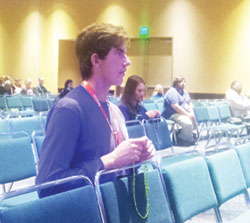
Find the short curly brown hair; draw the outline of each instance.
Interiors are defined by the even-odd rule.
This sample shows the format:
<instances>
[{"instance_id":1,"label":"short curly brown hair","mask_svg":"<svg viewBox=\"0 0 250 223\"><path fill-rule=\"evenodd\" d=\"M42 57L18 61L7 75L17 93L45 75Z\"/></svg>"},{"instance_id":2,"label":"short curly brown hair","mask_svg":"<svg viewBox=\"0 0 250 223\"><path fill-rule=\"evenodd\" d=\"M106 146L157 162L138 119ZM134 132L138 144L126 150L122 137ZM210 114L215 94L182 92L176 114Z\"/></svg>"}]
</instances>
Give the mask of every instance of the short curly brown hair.
<instances>
[{"instance_id":1,"label":"short curly brown hair","mask_svg":"<svg viewBox=\"0 0 250 223\"><path fill-rule=\"evenodd\" d=\"M124 44L128 45L129 41L129 37L123 27L119 26L115 26L110 24L93 24L86 27L82 31L78 36L76 40L75 50L79 63L81 75L83 80L87 80L91 77L92 71L91 55L96 52L100 59L105 59L111 48L118 48Z\"/></svg>"}]
</instances>

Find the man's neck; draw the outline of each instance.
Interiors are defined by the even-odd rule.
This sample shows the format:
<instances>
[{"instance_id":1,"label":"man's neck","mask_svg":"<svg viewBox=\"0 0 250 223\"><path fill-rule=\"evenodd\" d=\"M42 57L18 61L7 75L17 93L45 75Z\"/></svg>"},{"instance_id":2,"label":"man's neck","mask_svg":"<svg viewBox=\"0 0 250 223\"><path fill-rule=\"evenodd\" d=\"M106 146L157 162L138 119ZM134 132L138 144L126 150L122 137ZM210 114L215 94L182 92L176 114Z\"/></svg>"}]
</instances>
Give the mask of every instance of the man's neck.
<instances>
[{"instance_id":1,"label":"man's neck","mask_svg":"<svg viewBox=\"0 0 250 223\"><path fill-rule=\"evenodd\" d=\"M106 85L106 83L100 80L96 80L93 78L92 78L87 81L93 89L96 95L99 100L104 102L105 101L107 100L108 93L110 86Z\"/></svg>"}]
</instances>

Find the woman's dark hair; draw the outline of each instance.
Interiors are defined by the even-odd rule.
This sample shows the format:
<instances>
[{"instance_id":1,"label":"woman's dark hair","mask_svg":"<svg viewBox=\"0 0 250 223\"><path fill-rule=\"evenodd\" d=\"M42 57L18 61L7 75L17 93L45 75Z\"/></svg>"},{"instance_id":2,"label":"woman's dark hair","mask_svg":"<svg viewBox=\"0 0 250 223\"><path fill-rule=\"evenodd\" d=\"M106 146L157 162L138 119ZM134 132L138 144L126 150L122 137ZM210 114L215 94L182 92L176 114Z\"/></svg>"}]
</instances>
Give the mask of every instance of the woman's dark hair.
<instances>
[{"instance_id":1,"label":"woman's dark hair","mask_svg":"<svg viewBox=\"0 0 250 223\"><path fill-rule=\"evenodd\" d=\"M130 111L131 112L135 114L136 114L136 106L135 108L136 102L135 95L135 91L138 85L141 83L145 84L144 80L141 77L134 75L128 78L125 86L121 100L121 102L127 106Z\"/></svg>"},{"instance_id":2,"label":"woman's dark hair","mask_svg":"<svg viewBox=\"0 0 250 223\"><path fill-rule=\"evenodd\" d=\"M71 83L74 82L70 79L69 79L65 81L64 88L67 88L69 86L67 85Z\"/></svg>"}]
</instances>

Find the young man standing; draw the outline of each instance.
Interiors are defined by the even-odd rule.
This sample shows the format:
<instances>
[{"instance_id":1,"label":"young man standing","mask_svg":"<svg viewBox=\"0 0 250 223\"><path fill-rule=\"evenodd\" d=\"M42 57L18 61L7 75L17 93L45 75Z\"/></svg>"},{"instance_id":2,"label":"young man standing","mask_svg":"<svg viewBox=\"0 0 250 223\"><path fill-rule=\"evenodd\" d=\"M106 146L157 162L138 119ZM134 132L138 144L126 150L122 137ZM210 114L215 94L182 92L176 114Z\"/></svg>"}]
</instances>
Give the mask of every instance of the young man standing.
<instances>
[{"instance_id":1,"label":"young man standing","mask_svg":"<svg viewBox=\"0 0 250 223\"><path fill-rule=\"evenodd\" d=\"M126 45L129 40L127 35L122 27L115 26L108 24L95 24L87 27L80 33L76 41L76 54L78 58L81 74L83 80L82 84L75 88L56 104L51 110L48 116L45 139L43 145L38 168L38 175L35 182L38 184L75 175L84 175L93 180L97 171L117 168L143 161L152 157L155 150L152 142L145 137L127 140L127 134L124 119L117 107L107 101L108 92L111 85L121 85L126 69L130 62L126 54ZM79 182L68 184L41 191L40 196L46 196L64 191L81 186Z\"/></svg>"}]
</instances>

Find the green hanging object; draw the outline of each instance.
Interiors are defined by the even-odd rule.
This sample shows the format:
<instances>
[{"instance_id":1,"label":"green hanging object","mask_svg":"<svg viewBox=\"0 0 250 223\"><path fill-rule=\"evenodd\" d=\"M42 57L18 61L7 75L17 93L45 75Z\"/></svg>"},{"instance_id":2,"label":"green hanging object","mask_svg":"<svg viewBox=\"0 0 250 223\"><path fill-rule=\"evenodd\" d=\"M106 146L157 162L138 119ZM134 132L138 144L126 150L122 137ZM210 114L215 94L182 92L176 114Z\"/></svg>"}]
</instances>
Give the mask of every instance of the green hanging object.
<instances>
[{"instance_id":1,"label":"green hanging object","mask_svg":"<svg viewBox=\"0 0 250 223\"><path fill-rule=\"evenodd\" d=\"M139 217L144 220L148 217L149 213L149 200L148 196L149 190L149 186L147 177L147 173L148 171L146 166L145 165L144 180L145 191L146 199L146 203L147 201L146 207L146 211L145 215L141 214L139 210L138 210L136 198L136 193L135 189L136 190L135 186L136 182L135 172L135 168L133 168L133 198L136 211Z\"/></svg>"}]
</instances>

